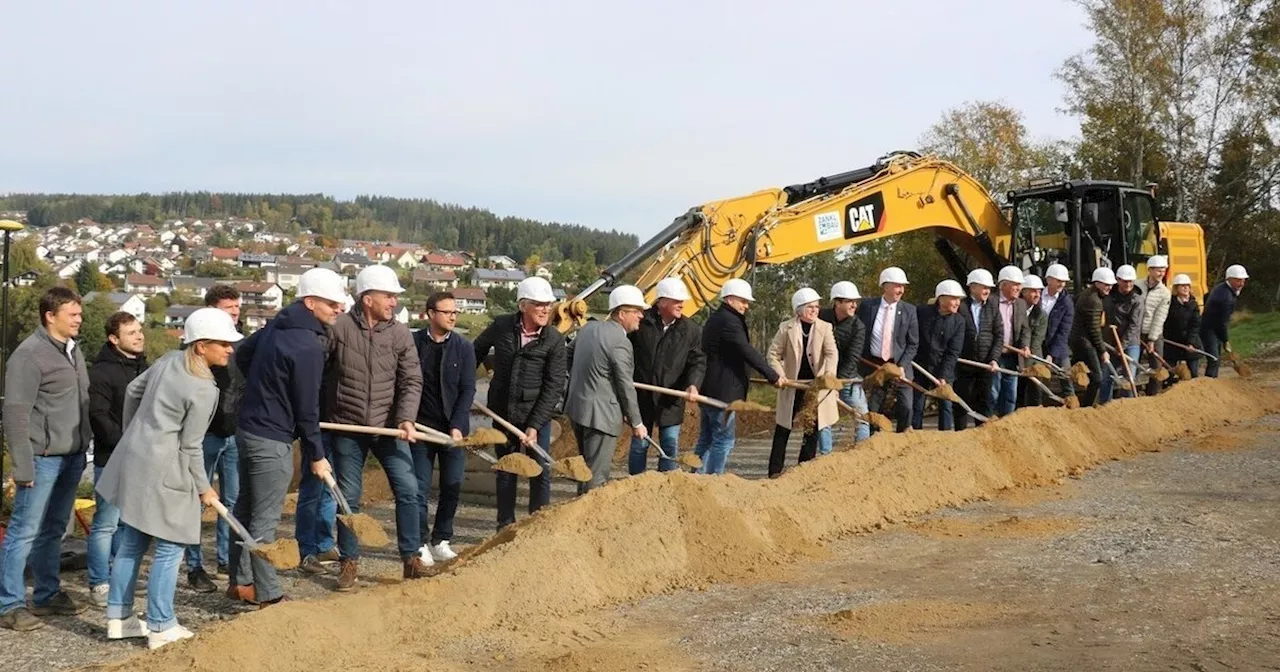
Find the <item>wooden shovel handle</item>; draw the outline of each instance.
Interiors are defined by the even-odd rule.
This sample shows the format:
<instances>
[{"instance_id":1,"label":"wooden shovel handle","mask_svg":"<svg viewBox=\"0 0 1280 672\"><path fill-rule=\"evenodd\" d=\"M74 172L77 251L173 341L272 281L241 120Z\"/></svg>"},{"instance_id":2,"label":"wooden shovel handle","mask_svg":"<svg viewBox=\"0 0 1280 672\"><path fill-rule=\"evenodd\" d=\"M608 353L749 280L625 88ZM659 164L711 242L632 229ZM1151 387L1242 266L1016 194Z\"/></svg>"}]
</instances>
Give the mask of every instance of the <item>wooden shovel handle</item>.
<instances>
[{"instance_id":1,"label":"wooden shovel handle","mask_svg":"<svg viewBox=\"0 0 1280 672\"><path fill-rule=\"evenodd\" d=\"M697 402L724 410L728 407L727 403L701 395L692 395L684 390L679 390L637 382L632 382L633 386L638 389L656 393L663 394Z\"/></svg>"},{"instance_id":2,"label":"wooden shovel handle","mask_svg":"<svg viewBox=\"0 0 1280 672\"><path fill-rule=\"evenodd\" d=\"M400 429L373 427L360 425L337 423L320 422L319 425L322 430L390 437L399 438L402 433ZM447 444L451 442L419 432L412 433L413 439L439 444Z\"/></svg>"},{"instance_id":3,"label":"wooden shovel handle","mask_svg":"<svg viewBox=\"0 0 1280 672\"><path fill-rule=\"evenodd\" d=\"M990 365L975 361L963 358L959 358L957 361L962 364L975 368L984 369L990 371L991 369ZM1022 375L1019 372L997 366L996 371L1010 375Z\"/></svg>"},{"instance_id":4,"label":"wooden shovel handle","mask_svg":"<svg viewBox=\"0 0 1280 672\"><path fill-rule=\"evenodd\" d=\"M1125 368L1125 376L1129 381L1133 389L1134 396L1137 394L1137 387L1135 378L1129 364L1129 359L1127 355L1124 351L1123 343L1120 337L1117 327L1114 325L1108 325L1111 331L1116 343L1117 350L1121 357Z\"/></svg>"},{"instance_id":5,"label":"wooden shovel handle","mask_svg":"<svg viewBox=\"0 0 1280 672\"><path fill-rule=\"evenodd\" d=\"M484 405L477 401L473 401L473 407L480 411L501 425L521 441L522 445L526 446L533 450L541 457L549 463L555 462L550 455L535 441L529 441L525 433Z\"/></svg>"}]
</instances>

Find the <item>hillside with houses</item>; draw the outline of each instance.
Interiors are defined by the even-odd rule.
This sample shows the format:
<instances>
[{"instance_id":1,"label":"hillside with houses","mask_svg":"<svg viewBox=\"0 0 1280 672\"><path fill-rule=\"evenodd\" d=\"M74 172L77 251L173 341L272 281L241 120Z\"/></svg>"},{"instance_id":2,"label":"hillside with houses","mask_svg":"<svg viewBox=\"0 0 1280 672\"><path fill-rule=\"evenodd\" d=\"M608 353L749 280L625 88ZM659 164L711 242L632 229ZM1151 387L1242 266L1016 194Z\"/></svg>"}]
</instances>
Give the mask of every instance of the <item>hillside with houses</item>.
<instances>
[{"instance_id":1,"label":"hillside with houses","mask_svg":"<svg viewBox=\"0 0 1280 672\"><path fill-rule=\"evenodd\" d=\"M543 262L533 253L522 263L507 255L481 255L469 250L442 250L431 245L351 239L334 239L307 231L287 233L269 231L262 219L232 217L169 219L157 224L135 223L105 224L86 218L42 228L30 228L15 235L14 244L27 252L15 255L10 282L15 287L33 286L45 272L79 288L89 302L101 294L117 308L131 313L148 325L179 331L208 288L217 283L232 284L243 296L242 318L247 332L260 328L294 297L300 276L309 268L326 267L348 277L353 294L355 275L373 263L395 267L407 291L396 319L412 326L425 320L425 299L432 291L451 290L472 325L487 323L486 316L514 308L514 289L529 274L549 280L561 298L595 278L599 269L593 262L569 260ZM23 212L10 212L8 216L22 218Z\"/></svg>"}]
</instances>

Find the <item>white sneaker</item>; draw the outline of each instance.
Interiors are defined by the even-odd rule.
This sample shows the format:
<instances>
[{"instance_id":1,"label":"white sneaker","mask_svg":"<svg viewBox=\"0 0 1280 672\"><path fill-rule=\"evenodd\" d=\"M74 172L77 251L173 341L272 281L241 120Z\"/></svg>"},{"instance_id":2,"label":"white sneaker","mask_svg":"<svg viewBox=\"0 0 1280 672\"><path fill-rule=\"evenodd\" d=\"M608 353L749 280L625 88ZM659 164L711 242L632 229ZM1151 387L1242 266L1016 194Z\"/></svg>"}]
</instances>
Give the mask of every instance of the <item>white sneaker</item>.
<instances>
[{"instance_id":1,"label":"white sneaker","mask_svg":"<svg viewBox=\"0 0 1280 672\"><path fill-rule=\"evenodd\" d=\"M457 553L452 551L449 546L450 541L442 541L437 544L430 547L430 554L436 561L445 562L453 559L457 557Z\"/></svg>"},{"instance_id":2,"label":"white sneaker","mask_svg":"<svg viewBox=\"0 0 1280 672\"><path fill-rule=\"evenodd\" d=\"M430 546L425 544L420 547L419 554L421 560L424 565L429 566L434 565L434 562L432 550Z\"/></svg>"},{"instance_id":3,"label":"white sneaker","mask_svg":"<svg viewBox=\"0 0 1280 672\"><path fill-rule=\"evenodd\" d=\"M92 603L99 608L103 608L107 606L109 591L109 584L101 584L92 587L90 594Z\"/></svg>"},{"instance_id":4,"label":"white sneaker","mask_svg":"<svg viewBox=\"0 0 1280 672\"><path fill-rule=\"evenodd\" d=\"M107 636L108 640L116 640L134 638L139 638L147 636L147 632L140 620L135 616L131 616L126 619L108 619L107 624Z\"/></svg>"},{"instance_id":5,"label":"white sneaker","mask_svg":"<svg viewBox=\"0 0 1280 672\"><path fill-rule=\"evenodd\" d=\"M179 624L161 632L147 632L148 649L153 650L174 642L193 637L195 634Z\"/></svg>"}]
</instances>

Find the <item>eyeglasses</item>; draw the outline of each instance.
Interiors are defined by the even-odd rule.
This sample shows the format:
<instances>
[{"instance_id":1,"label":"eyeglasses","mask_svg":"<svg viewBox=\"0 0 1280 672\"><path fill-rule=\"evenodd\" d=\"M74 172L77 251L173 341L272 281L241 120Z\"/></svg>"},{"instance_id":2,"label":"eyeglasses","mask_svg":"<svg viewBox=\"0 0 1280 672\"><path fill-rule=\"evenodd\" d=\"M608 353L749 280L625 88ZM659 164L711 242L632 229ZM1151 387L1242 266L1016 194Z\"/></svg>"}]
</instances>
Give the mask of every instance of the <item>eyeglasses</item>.
<instances>
[{"instance_id":1,"label":"eyeglasses","mask_svg":"<svg viewBox=\"0 0 1280 672\"><path fill-rule=\"evenodd\" d=\"M456 317L460 314L459 310L448 311L444 311L436 309L429 309L433 312L441 314L447 316L452 316Z\"/></svg>"}]
</instances>

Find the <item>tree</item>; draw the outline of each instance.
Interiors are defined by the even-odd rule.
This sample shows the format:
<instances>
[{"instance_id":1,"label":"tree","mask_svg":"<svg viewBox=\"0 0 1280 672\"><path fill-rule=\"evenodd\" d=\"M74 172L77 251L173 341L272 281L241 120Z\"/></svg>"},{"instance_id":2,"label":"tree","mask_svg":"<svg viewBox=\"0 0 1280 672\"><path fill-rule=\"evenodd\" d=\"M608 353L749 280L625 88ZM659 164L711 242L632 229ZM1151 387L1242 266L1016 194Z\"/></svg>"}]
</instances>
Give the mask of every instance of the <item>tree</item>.
<instances>
[{"instance_id":1,"label":"tree","mask_svg":"<svg viewBox=\"0 0 1280 672\"><path fill-rule=\"evenodd\" d=\"M99 294L83 306L82 321L78 342L87 361L91 362L106 342L105 327L107 319L118 310L115 304L104 294Z\"/></svg>"},{"instance_id":2,"label":"tree","mask_svg":"<svg viewBox=\"0 0 1280 672\"><path fill-rule=\"evenodd\" d=\"M168 295L164 294L158 294L146 300L145 309L148 323L152 326L163 325L166 313L171 304Z\"/></svg>"},{"instance_id":3,"label":"tree","mask_svg":"<svg viewBox=\"0 0 1280 672\"><path fill-rule=\"evenodd\" d=\"M82 296L94 291L98 291L101 283L101 275L96 265L83 260L76 274L74 279L77 291Z\"/></svg>"},{"instance_id":4,"label":"tree","mask_svg":"<svg viewBox=\"0 0 1280 672\"><path fill-rule=\"evenodd\" d=\"M1061 173L1065 151L1059 143L1037 143L1030 140L1020 111L999 102L987 101L972 101L946 112L920 139L922 149L954 163L977 179L998 200L1011 189L1025 186L1028 179Z\"/></svg>"},{"instance_id":5,"label":"tree","mask_svg":"<svg viewBox=\"0 0 1280 672\"><path fill-rule=\"evenodd\" d=\"M239 270L236 266L220 261L209 261L200 263L195 267L196 276L215 278L225 278L235 276Z\"/></svg>"},{"instance_id":6,"label":"tree","mask_svg":"<svg viewBox=\"0 0 1280 672\"><path fill-rule=\"evenodd\" d=\"M180 344L179 337L162 326L151 326L144 329L145 343L145 352L148 362L154 362L167 353L178 348Z\"/></svg>"},{"instance_id":7,"label":"tree","mask_svg":"<svg viewBox=\"0 0 1280 672\"><path fill-rule=\"evenodd\" d=\"M51 266L37 255L38 238L34 236L27 236L19 240L12 241L10 247L10 262L11 266L10 277L16 277L33 270L42 275L47 275L51 270Z\"/></svg>"}]
</instances>

